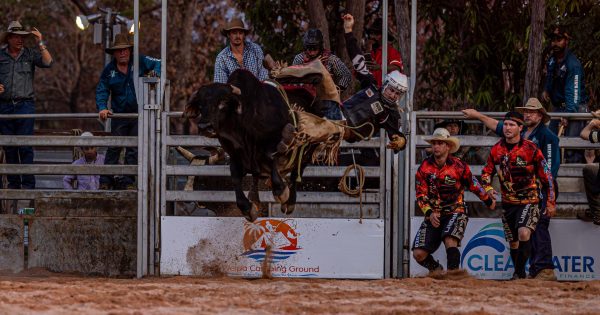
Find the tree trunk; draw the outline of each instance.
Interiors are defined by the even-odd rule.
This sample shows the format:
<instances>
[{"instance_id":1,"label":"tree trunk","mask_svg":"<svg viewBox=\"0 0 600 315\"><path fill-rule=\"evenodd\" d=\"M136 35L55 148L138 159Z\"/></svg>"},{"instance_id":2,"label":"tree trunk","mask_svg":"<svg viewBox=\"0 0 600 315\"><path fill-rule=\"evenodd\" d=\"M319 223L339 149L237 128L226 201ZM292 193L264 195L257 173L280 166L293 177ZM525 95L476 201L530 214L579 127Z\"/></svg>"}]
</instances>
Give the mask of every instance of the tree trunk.
<instances>
[{"instance_id":1,"label":"tree trunk","mask_svg":"<svg viewBox=\"0 0 600 315\"><path fill-rule=\"evenodd\" d=\"M331 46L330 47L329 32L329 28L325 12L323 5L322 0L307 0L308 9L308 13L310 20L309 26L312 28L316 28L320 29L323 34L323 38L324 48L329 50Z\"/></svg>"},{"instance_id":2,"label":"tree trunk","mask_svg":"<svg viewBox=\"0 0 600 315\"><path fill-rule=\"evenodd\" d=\"M397 23L399 46L400 52L402 59L404 67L404 71L407 76L410 72L410 34L411 30L409 4L409 0L395 0L394 3L395 11L395 15Z\"/></svg>"},{"instance_id":3,"label":"tree trunk","mask_svg":"<svg viewBox=\"0 0 600 315\"><path fill-rule=\"evenodd\" d=\"M523 105L531 97L538 97L540 90L542 59L542 37L544 29L545 11L545 0L532 0L531 5L531 33L529 43L528 57L524 89Z\"/></svg>"}]
</instances>

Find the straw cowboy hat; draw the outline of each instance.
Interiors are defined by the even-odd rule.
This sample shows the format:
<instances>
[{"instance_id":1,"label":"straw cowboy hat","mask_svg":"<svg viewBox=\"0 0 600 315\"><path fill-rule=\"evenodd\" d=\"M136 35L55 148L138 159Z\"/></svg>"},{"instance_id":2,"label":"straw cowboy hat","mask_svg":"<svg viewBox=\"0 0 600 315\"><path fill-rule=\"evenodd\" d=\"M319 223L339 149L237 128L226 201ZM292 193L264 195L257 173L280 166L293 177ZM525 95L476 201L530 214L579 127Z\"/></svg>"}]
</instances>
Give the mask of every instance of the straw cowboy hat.
<instances>
[{"instance_id":1,"label":"straw cowboy hat","mask_svg":"<svg viewBox=\"0 0 600 315\"><path fill-rule=\"evenodd\" d=\"M227 23L225 27L220 31L222 35L227 37L229 32L232 30L242 30L247 34L249 33L250 29L245 26L243 22L240 18L233 18L232 20Z\"/></svg>"},{"instance_id":2,"label":"straw cowboy hat","mask_svg":"<svg viewBox=\"0 0 600 315\"><path fill-rule=\"evenodd\" d=\"M443 128L437 128L433 133L432 137L424 140L428 143L432 145L432 141L441 141L445 142L449 145L450 149L449 153L453 153L457 152L460 146L460 140L457 138L450 135L447 129Z\"/></svg>"},{"instance_id":3,"label":"straw cowboy hat","mask_svg":"<svg viewBox=\"0 0 600 315\"><path fill-rule=\"evenodd\" d=\"M132 48L133 44L129 35L127 34L122 33L116 35L112 46L108 48L104 49L107 54L112 54L117 50L127 48Z\"/></svg>"},{"instance_id":4,"label":"straw cowboy hat","mask_svg":"<svg viewBox=\"0 0 600 315\"><path fill-rule=\"evenodd\" d=\"M515 107L515 110L521 113L522 113L526 110L533 110L538 111L542 114L543 118L542 122L544 123L544 124L548 122L551 118L541 103L537 98L529 98L525 106L521 107Z\"/></svg>"},{"instance_id":5,"label":"straw cowboy hat","mask_svg":"<svg viewBox=\"0 0 600 315\"><path fill-rule=\"evenodd\" d=\"M0 36L0 44L6 43L7 38L9 34L24 35L28 36L33 34L29 31L26 31L19 21L11 21L7 29L7 31L3 32Z\"/></svg>"}]
</instances>

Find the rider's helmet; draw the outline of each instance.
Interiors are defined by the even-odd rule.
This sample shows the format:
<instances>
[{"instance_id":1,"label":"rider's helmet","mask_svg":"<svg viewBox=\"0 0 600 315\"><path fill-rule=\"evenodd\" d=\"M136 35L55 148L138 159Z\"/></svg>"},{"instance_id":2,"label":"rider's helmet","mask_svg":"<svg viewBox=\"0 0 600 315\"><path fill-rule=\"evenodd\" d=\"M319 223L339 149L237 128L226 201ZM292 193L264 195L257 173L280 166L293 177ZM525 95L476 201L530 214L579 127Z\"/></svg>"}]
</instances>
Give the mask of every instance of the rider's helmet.
<instances>
[{"instance_id":1,"label":"rider's helmet","mask_svg":"<svg viewBox=\"0 0 600 315\"><path fill-rule=\"evenodd\" d=\"M323 49L323 36L322 32L318 29L309 29L304 36L303 41L303 45L307 56L311 59L318 57L321 53Z\"/></svg>"},{"instance_id":2,"label":"rider's helmet","mask_svg":"<svg viewBox=\"0 0 600 315\"><path fill-rule=\"evenodd\" d=\"M381 93L382 99L386 105L395 107L398 102L402 97L408 90L408 79L406 75L396 70L387 74L381 88Z\"/></svg>"}]
</instances>

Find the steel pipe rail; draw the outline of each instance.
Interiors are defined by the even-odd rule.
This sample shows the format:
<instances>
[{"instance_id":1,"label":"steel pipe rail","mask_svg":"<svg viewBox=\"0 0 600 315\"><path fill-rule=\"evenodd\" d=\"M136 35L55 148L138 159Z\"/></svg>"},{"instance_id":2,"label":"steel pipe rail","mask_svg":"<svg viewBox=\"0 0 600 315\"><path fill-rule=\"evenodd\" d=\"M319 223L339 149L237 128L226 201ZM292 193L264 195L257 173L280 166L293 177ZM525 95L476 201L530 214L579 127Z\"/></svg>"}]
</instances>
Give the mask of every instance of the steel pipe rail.
<instances>
[{"instance_id":1,"label":"steel pipe rail","mask_svg":"<svg viewBox=\"0 0 600 315\"><path fill-rule=\"evenodd\" d=\"M4 114L0 114L0 120L17 119L21 119L32 118L40 120L46 120L69 119L98 119L99 117L98 113L44 113L42 114L12 114L8 115ZM123 118L138 119L138 114L136 113L116 113L109 116L109 118Z\"/></svg>"},{"instance_id":2,"label":"steel pipe rail","mask_svg":"<svg viewBox=\"0 0 600 315\"><path fill-rule=\"evenodd\" d=\"M56 146L64 146L68 147L83 146L110 147L138 147L138 142L137 137L119 137L115 136L99 137L62 136L0 136L0 146L43 146L47 147Z\"/></svg>"},{"instance_id":3,"label":"steel pipe rail","mask_svg":"<svg viewBox=\"0 0 600 315\"><path fill-rule=\"evenodd\" d=\"M585 193L581 192L561 192L558 196L557 201L556 199L557 204L588 204L587 199ZM479 198L469 191L465 191L464 200L467 202L481 202ZM501 202L501 194L499 193L497 200L497 202Z\"/></svg>"},{"instance_id":4,"label":"steel pipe rail","mask_svg":"<svg viewBox=\"0 0 600 315\"><path fill-rule=\"evenodd\" d=\"M166 201L191 201L210 202L235 202L235 191L180 191L166 190ZM359 202L358 198L350 197L340 192L309 192L297 191L297 203L351 203L355 204ZM380 201L380 194L365 192L363 195L363 204L371 203L378 204ZM262 202L276 203L275 199L270 191L259 191L259 197ZM246 190L245 194L249 193Z\"/></svg>"},{"instance_id":5,"label":"steel pipe rail","mask_svg":"<svg viewBox=\"0 0 600 315\"><path fill-rule=\"evenodd\" d=\"M482 147L490 147L497 143L501 138L494 136L477 136L461 135L455 137L460 138L461 146ZM598 148L598 145L590 143L590 142L577 137L560 137L560 148L566 148L589 149ZM416 141L416 146L419 148L428 147L431 145L424 140L431 136L423 135L417 135L412 138Z\"/></svg>"},{"instance_id":6,"label":"steel pipe rail","mask_svg":"<svg viewBox=\"0 0 600 315\"><path fill-rule=\"evenodd\" d=\"M587 164L561 164L558 173L558 177L582 177L582 169ZM473 175L480 176L482 170L484 166L480 165L469 165ZM414 166L416 171L420 167L420 163Z\"/></svg>"},{"instance_id":7,"label":"steel pipe rail","mask_svg":"<svg viewBox=\"0 0 600 315\"><path fill-rule=\"evenodd\" d=\"M221 146L217 138L209 138L201 136L179 135L181 136L167 136L165 139L165 144L168 146ZM369 140L350 143L343 141L341 147L346 148L380 148L381 142L380 138L376 137Z\"/></svg>"},{"instance_id":8,"label":"steel pipe rail","mask_svg":"<svg viewBox=\"0 0 600 315\"><path fill-rule=\"evenodd\" d=\"M137 165L72 165L35 164L0 164L0 174L13 175L24 174L47 175L126 175L133 175L137 174Z\"/></svg>"},{"instance_id":9,"label":"steel pipe rail","mask_svg":"<svg viewBox=\"0 0 600 315\"><path fill-rule=\"evenodd\" d=\"M59 198L63 199L86 198L98 198L100 197L108 199L135 199L137 195L137 191L133 190L129 191L103 190L94 191L72 190L45 190L13 189L0 190L0 193L3 199L9 199L26 200L42 198Z\"/></svg>"},{"instance_id":10,"label":"steel pipe rail","mask_svg":"<svg viewBox=\"0 0 600 315\"><path fill-rule=\"evenodd\" d=\"M166 175L171 176L230 176L229 165L208 165L198 166L176 165L168 165L165 169ZM312 177L339 177L343 176L346 166L308 166L305 170L302 176L303 178ZM380 167L362 167L365 173L365 177L381 177Z\"/></svg>"},{"instance_id":11,"label":"steel pipe rail","mask_svg":"<svg viewBox=\"0 0 600 315\"><path fill-rule=\"evenodd\" d=\"M446 118L460 119L467 120L472 120L477 121L474 119L469 119L465 118L463 113L459 111L415 111L414 114L416 114L417 119L423 119ZM594 118L591 113L548 113L552 119L565 118L573 119L578 120L589 120ZM503 118L507 112L481 112L481 113L493 118Z\"/></svg>"}]
</instances>

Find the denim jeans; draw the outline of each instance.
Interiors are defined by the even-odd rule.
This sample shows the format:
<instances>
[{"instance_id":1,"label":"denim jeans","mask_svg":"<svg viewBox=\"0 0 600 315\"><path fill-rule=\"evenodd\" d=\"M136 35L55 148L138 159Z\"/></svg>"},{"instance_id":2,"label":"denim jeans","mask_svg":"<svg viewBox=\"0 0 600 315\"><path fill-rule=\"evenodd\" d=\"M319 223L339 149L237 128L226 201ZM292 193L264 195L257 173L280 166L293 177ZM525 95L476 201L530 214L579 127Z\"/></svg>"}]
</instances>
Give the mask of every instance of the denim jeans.
<instances>
[{"instance_id":1,"label":"denim jeans","mask_svg":"<svg viewBox=\"0 0 600 315\"><path fill-rule=\"evenodd\" d=\"M138 136L138 123L137 119L111 119L111 136ZM105 161L105 165L115 165L119 164L119 158L123 147L109 147L106 152ZM137 149L134 147L129 147L125 149L125 165L137 165ZM107 185L114 188L116 184L114 180L113 176L103 175L100 178L100 185ZM129 175L123 177L123 182L118 184L125 186L134 184L135 180L134 176Z\"/></svg>"},{"instance_id":2,"label":"denim jeans","mask_svg":"<svg viewBox=\"0 0 600 315\"><path fill-rule=\"evenodd\" d=\"M26 119L13 119L0 121L0 134L5 135L33 135L34 127L34 118ZM33 148L29 146L8 146L4 148L6 155L6 160L8 164L33 164L34 158ZM4 101L0 102L0 114L34 114L35 110L34 100L24 100L14 103L11 101L6 102ZM32 175L11 175L7 176L9 189L35 189L35 177Z\"/></svg>"},{"instance_id":3,"label":"denim jeans","mask_svg":"<svg viewBox=\"0 0 600 315\"><path fill-rule=\"evenodd\" d=\"M340 106L337 102L334 101L324 100L322 102L324 109L324 115L327 119L334 120L341 120L342 118Z\"/></svg>"},{"instance_id":4,"label":"denim jeans","mask_svg":"<svg viewBox=\"0 0 600 315\"><path fill-rule=\"evenodd\" d=\"M581 120L569 120L563 136L572 137L579 137L581 131L585 126L585 121ZM565 163L585 163L584 150L578 149L565 149L565 155L563 159ZM549 129L557 135L558 135L559 124L560 120L554 119L549 123ZM578 112L581 113L587 113L587 105L583 104L579 105ZM564 113L566 112L566 108L556 108L555 112Z\"/></svg>"}]
</instances>

